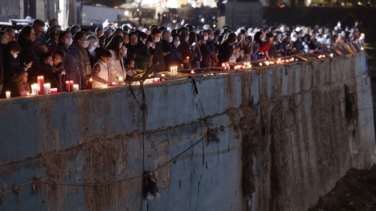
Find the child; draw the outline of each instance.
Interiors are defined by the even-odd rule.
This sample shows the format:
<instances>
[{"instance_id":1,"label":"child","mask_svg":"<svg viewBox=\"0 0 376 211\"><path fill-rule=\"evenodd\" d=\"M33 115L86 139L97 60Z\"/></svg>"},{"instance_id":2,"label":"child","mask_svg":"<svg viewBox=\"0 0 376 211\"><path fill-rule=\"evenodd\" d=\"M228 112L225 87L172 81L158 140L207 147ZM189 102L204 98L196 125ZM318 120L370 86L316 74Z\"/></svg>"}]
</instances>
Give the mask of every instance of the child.
<instances>
[{"instance_id":1,"label":"child","mask_svg":"<svg viewBox=\"0 0 376 211\"><path fill-rule=\"evenodd\" d=\"M111 53L107 50L104 50L100 52L98 62L95 63L93 67L93 72L92 76L93 80L93 88L102 88L104 84L105 85L110 85L109 82L109 70L108 65L111 57L112 57Z\"/></svg>"},{"instance_id":2,"label":"child","mask_svg":"<svg viewBox=\"0 0 376 211\"><path fill-rule=\"evenodd\" d=\"M57 51L53 54L52 59L53 57L53 66L56 67L57 71L56 73L55 71L55 79L57 82L57 84L58 92L62 92L62 84L63 78L65 75L65 70L63 66L64 53L61 51Z\"/></svg>"},{"instance_id":3,"label":"child","mask_svg":"<svg viewBox=\"0 0 376 211\"><path fill-rule=\"evenodd\" d=\"M49 83L51 84L51 88L58 88L58 90L62 91L61 78L61 76L62 72L58 71L54 72L50 71L38 71L36 75L38 76L43 74L45 83ZM62 59L56 59L56 62L54 62L53 57L52 55L48 53L45 53L40 56L41 62L42 62L52 67L54 64L58 65L58 63L61 63ZM55 57L61 57L61 53L59 53L55 52L56 55L60 55Z\"/></svg>"},{"instance_id":4,"label":"child","mask_svg":"<svg viewBox=\"0 0 376 211\"><path fill-rule=\"evenodd\" d=\"M17 81L16 90L17 90L14 96L28 96L29 93L30 95L30 87L27 81L28 81L28 73L26 72L24 72L22 78L23 79L18 82Z\"/></svg>"}]
</instances>

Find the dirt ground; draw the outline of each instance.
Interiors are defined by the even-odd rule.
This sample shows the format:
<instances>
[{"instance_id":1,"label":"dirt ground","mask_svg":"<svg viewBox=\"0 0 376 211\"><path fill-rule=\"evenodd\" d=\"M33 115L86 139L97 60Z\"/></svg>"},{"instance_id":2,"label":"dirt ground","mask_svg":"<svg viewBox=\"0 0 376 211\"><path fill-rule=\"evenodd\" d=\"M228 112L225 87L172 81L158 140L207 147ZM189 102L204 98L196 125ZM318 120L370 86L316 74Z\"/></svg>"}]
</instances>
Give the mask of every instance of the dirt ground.
<instances>
[{"instance_id":1,"label":"dirt ground","mask_svg":"<svg viewBox=\"0 0 376 211\"><path fill-rule=\"evenodd\" d=\"M308 210L311 211L376 211L376 166L374 166L369 170L361 170L351 169L342 179L338 181L335 188L325 196L320 198L318 204L314 207Z\"/></svg>"}]
</instances>

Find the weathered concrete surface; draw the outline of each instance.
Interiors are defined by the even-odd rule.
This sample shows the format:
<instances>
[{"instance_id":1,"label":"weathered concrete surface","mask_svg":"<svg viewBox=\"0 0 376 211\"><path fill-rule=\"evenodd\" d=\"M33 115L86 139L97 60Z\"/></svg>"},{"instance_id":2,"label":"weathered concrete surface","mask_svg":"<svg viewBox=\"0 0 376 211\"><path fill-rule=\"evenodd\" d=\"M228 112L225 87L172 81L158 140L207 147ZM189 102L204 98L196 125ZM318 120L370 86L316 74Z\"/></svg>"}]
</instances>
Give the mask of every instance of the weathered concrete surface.
<instances>
[{"instance_id":1,"label":"weathered concrete surface","mask_svg":"<svg viewBox=\"0 0 376 211\"><path fill-rule=\"evenodd\" d=\"M145 153L143 153L142 125L142 113L127 87L121 87L48 96L0 100L0 190L7 190L0 210L142 210L170 210L174 211L207 210L266 210L306 210L317 202L318 198L333 188L336 182L352 167L366 169L375 163L375 141L370 83L365 73L365 57L362 53L352 57L340 57L289 66L266 67L256 71L200 78L196 80L198 95L194 95L192 82L188 80L147 85L145 91L148 110L146 120ZM124 180L142 174L143 170L153 170L173 158L206 135L208 126L215 130L220 143L207 142L206 138L173 161L156 170L161 197L153 201L141 200L142 181L140 177ZM35 176L51 184L42 184L40 194L33 194L32 186L28 184ZM10 191L13 184L25 185L18 194ZM94 183L98 185L75 186L83 183ZM136 97L141 101L141 93Z\"/></svg>"}]
</instances>

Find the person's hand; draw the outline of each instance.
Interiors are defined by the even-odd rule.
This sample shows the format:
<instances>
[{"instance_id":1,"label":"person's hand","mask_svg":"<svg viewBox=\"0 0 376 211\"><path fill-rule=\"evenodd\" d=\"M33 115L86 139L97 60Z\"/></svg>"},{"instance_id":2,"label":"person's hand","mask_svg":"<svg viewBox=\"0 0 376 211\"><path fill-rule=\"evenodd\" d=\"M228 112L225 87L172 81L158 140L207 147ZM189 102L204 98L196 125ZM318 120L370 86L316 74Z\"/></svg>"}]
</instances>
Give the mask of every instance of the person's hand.
<instances>
[{"instance_id":1,"label":"person's hand","mask_svg":"<svg viewBox=\"0 0 376 211\"><path fill-rule=\"evenodd\" d=\"M238 52L240 49L240 47L236 47L234 50L234 52Z\"/></svg>"},{"instance_id":2,"label":"person's hand","mask_svg":"<svg viewBox=\"0 0 376 211\"><path fill-rule=\"evenodd\" d=\"M58 71L56 67L52 67L52 72L54 73Z\"/></svg>"},{"instance_id":3,"label":"person's hand","mask_svg":"<svg viewBox=\"0 0 376 211\"><path fill-rule=\"evenodd\" d=\"M138 56L137 55L136 53L133 53L133 57L134 59Z\"/></svg>"},{"instance_id":4,"label":"person's hand","mask_svg":"<svg viewBox=\"0 0 376 211\"><path fill-rule=\"evenodd\" d=\"M31 67L33 62L29 62L31 63L24 63L25 67L30 68Z\"/></svg>"},{"instance_id":5,"label":"person's hand","mask_svg":"<svg viewBox=\"0 0 376 211\"><path fill-rule=\"evenodd\" d=\"M183 61L184 64L189 63L190 60L189 57L186 57Z\"/></svg>"},{"instance_id":6,"label":"person's hand","mask_svg":"<svg viewBox=\"0 0 376 211\"><path fill-rule=\"evenodd\" d=\"M169 52L163 52L163 56L165 56L171 53Z\"/></svg>"}]
</instances>

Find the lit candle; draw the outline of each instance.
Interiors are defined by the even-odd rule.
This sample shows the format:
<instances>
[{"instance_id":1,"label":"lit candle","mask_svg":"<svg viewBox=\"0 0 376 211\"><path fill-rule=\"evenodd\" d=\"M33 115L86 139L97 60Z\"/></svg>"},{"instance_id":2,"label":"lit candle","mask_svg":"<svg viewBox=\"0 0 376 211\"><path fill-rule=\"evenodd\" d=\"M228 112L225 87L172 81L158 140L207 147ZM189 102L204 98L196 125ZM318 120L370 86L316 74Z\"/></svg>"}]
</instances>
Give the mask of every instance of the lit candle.
<instances>
[{"instance_id":1,"label":"lit candle","mask_svg":"<svg viewBox=\"0 0 376 211\"><path fill-rule=\"evenodd\" d=\"M42 95L44 92L44 76L37 76L37 82L39 86L39 88L38 95Z\"/></svg>"},{"instance_id":2,"label":"lit candle","mask_svg":"<svg viewBox=\"0 0 376 211\"><path fill-rule=\"evenodd\" d=\"M43 88L44 86L44 94L50 94L50 92L51 84L49 83L45 83L47 84L44 84Z\"/></svg>"},{"instance_id":3,"label":"lit candle","mask_svg":"<svg viewBox=\"0 0 376 211\"><path fill-rule=\"evenodd\" d=\"M165 74L161 74L161 77L165 77Z\"/></svg>"},{"instance_id":4,"label":"lit candle","mask_svg":"<svg viewBox=\"0 0 376 211\"><path fill-rule=\"evenodd\" d=\"M123 82L123 77L120 76L118 79L119 81L119 85L122 85L124 81Z\"/></svg>"},{"instance_id":5,"label":"lit candle","mask_svg":"<svg viewBox=\"0 0 376 211\"><path fill-rule=\"evenodd\" d=\"M262 63L260 61L259 66L262 66Z\"/></svg>"},{"instance_id":6,"label":"lit candle","mask_svg":"<svg viewBox=\"0 0 376 211\"><path fill-rule=\"evenodd\" d=\"M31 87L32 91L32 95L38 95L39 88L38 84L32 84Z\"/></svg>"},{"instance_id":7,"label":"lit candle","mask_svg":"<svg viewBox=\"0 0 376 211\"><path fill-rule=\"evenodd\" d=\"M26 92L26 96L29 97L30 95L30 93L28 92Z\"/></svg>"},{"instance_id":8,"label":"lit candle","mask_svg":"<svg viewBox=\"0 0 376 211\"><path fill-rule=\"evenodd\" d=\"M195 72L192 68L191 73L192 74L196 73Z\"/></svg>"},{"instance_id":9,"label":"lit candle","mask_svg":"<svg viewBox=\"0 0 376 211\"><path fill-rule=\"evenodd\" d=\"M56 94L57 92L57 88L51 88L50 91L51 94Z\"/></svg>"},{"instance_id":10,"label":"lit candle","mask_svg":"<svg viewBox=\"0 0 376 211\"><path fill-rule=\"evenodd\" d=\"M265 63L268 67L269 65L269 61L266 61Z\"/></svg>"},{"instance_id":11,"label":"lit candle","mask_svg":"<svg viewBox=\"0 0 376 211\"><path fill-rule=\"evenodd\" d=\"M79 85L78 84L74 84L73 87L73 91L79 91Z\"/></svg>"},{"instance_id":12,"label":"lit candle","mask_svg":"<svg viewBox=\"0 0 376 211\"><path fill-rule=\"evenodd\" d=\"M72 79L70 82L69 80L70 88L70 92L73 92L74 90L74 82Z\"/></svg>"},{"instance_id":13,"label":"lit candle","mask_svg":"<svg viewBox=\"0 0 376 211\"><path fill-rule=\"evenodd\" d=\"M364 49L364 47L361 47L361 51L365 50Z\"/></svg>"},{"instance_id":14,"label":"lit candle","mask_svg":"<svg viewBox=\"0 0 376 211\"><path fill-rule=\"evenodd\" d=\"M92 77L90 77L88 82L89 88L90 89L94 88L92 87L93 83L93 81Z\"/></svg>"},{"instance_id":15,"label":"lit candle","mask_svg":"<svg viewBox=\"0 0 376 211\"><path fill-rule=\"evenodd\" d=\"M226 68L226 64L224 63L222 63L222 69L225 69Z\"/></svg>"},{"instance_id":16,"label":"lit candle","mask_svg":"<svg viewBox=\"0 0 376 211\"><path fill-rule=\"evenodd\" d=\"M111 84L112 86L116 86L116 82L112 82Z\"/></svg>"},{"instance_id":17,"label":"lit candle","mask_svg":"<svg viewBox=\"0 0 376 211\"><path fill-rule=\"evenodd\" d=\"M10 91L6 91L6 98L9 98L7 99L11 98L11 92Z\"/></svg>"},{"instance_id":18,"label":"lit candle","mask_svg":"<svg viewBox=\"0 0 376 211\"><path fill-rule=\"evenodd\" d=\"M333 58L333 54L331 52L330 57Z\"/></svg>"},{"instance_id":19,"label":"lit candle","mask_svg":"<svg viewBox=\"0 0 376 211\"><path fill-rule=\"evenodd\" d=\"M70 82L68 81L66 81L66 92L70 92Z\"/></svg>"}]
</instances>

